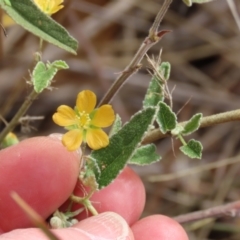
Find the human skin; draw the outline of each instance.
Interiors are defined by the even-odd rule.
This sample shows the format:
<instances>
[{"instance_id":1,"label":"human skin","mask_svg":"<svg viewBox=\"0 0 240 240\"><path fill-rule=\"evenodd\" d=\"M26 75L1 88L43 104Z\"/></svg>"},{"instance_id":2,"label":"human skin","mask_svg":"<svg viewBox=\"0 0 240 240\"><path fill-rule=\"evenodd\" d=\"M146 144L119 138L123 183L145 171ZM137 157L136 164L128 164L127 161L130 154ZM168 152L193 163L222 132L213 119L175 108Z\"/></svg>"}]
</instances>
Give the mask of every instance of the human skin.
<instances>
[{"instance_id":1,"label":"human skin","mask_svg":"<svg viewBox=\"0 0 240 240\"><path fill-rule=\"evenodd\" d=\"M80 163L80 156L75 152L69 152L62 145L58 138L54 137L37 137L35 138L27 139L16 145L0 151L0 222L1 240L13 239L24 240L32 239L39 240L44 240L49 239L38 229L33 227L32 223L15 202L11 199L10 194L14 190L45 219L50 215L66 201L73 190L78 195L83 195L83 189L77 181ZM145 203L145 192L144 187L140 179L128 166L118 177L116 180L107 187L95 193L91 199L95 207L100 214L96 216L90 217L85 213L79 216L80 222L70 228L52 230L61 240L74 239L111 239L146 240L144 239L161 240L187 240L188 238L183 228L176 222L170 218L162 215L154 215L138 220L141 214Z\"/></svg>"}]
</instances>

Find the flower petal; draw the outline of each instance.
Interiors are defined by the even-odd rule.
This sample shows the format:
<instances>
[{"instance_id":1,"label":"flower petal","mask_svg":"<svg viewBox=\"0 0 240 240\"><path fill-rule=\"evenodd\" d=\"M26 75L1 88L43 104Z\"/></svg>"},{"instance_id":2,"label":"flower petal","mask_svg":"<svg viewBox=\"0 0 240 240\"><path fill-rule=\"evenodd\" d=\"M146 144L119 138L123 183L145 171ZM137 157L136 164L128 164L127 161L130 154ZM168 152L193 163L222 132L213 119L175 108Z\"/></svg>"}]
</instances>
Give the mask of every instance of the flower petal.
<instances>
[{"instance_id":1,"label":"flower petal","mask_svg":"<svg viewBox=\"0 0 240 240\"><path fill-rule=\"evenodd\" d=\"M75 118L76 114L74 110L68 106L64 105L60 105L62 106L59 106L56 113L54 113L53 118L52 116L54 122L60 126L69 126L75 124L76 122Z\"/></svg>"},{"instance_id":2,"label":"flower petal","mask_svg":"<svg viewBox=\"0 0 240 240\"><path fill-rule=\"evenodd\" d=\"M64 134L62 140L63 145L70 151L74 151L78 149L82 143L83 138L82 131L78 129L73 129L75 130L71 130Z\"/></svg>"},{"instance_id":3,"label":"flower petal","mask_svg":"<svg viewBox=\"0 0 240 240\"><path fill-rule=\"evenodd\" d=\"M39 8L45 13L49 15L53 14L58 11L64 7L65 6L61 5L63 2L63 0L34 0L34 1Z\"/></svg>"},{"instance_id":4,"label":"flower petal","mask_svg":"<svg viewBox=\"0 0 240 240\"><path fill-rule=\"evenodd\" d=\"M53 6L51 10L51 14L54 14L55 13L64 7L65 6L61 5L63 2L63 0L55 0L55 6Z\"/></svg>"},{"instance_id":5,"label":"flower petal","mask_svg":"<svg viewBox=\"0 0 240 240\"><path fill-rule=\"evenodd\" d=\"M98 150L98 149L106 147L109 143L109 138L108 136L103 130L99 129L88 129L87 132L86 137L86 141L89 147L94 150Z\"/></svg>"},{"instance_id":6,"label":"flower petal","mask_svg":"<svg viewBox=\"0 0 240 240\"><path fill-rule=\"evenodd\" d=\"M93 92L88 90L83 90L85 91L82 91L78 94L77 99L76 105L78 109L79 112L83 112L90 113L95 108L96 104L96 96Z\"/></svg>"},{"instance_id":7,"label":"flower petal","mask_svg":"<svg viewBox=\"0 0 240 240\"><path fill-rule=\"evenodd\" d=\"M115 117L114 112L111 105L102 105L100 108L96 109L95 113L91 122L91 125L102 128L107 127L113 124Z\"/></svg>"},{"instance_id":8,"label":"flower petal","mask_svg":"<svg viewBox=\"0 0 240 240\"><path fill-rule=\"evenodd\" d=\"M5 13L4 13L2 17L2 23L5 28L9 27L16 24L14 20L8 15Z\"/></svg>"},{"instance_id":9,"label":"flower petal","mask_svg":"<svg viewBox=\"0 0 240 240\"><path fill-rule=\"evenodd\" d=\"M43 12L48 13L46 11L49 5L49 0L34 0L35 3Z\"/></svg>"}]
</instances>

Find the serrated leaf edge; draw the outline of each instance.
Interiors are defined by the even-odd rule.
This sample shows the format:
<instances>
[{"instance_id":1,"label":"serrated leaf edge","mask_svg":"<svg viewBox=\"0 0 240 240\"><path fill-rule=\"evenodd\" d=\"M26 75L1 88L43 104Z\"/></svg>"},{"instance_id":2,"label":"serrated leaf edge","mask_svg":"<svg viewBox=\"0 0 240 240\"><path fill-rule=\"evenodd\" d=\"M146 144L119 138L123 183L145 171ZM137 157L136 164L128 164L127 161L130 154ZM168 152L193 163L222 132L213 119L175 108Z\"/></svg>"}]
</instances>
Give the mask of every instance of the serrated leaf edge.
<instances>
[{"instance_id":1,"label":"serrated leaf edge","mask_svg":"<svg viewBox=\"0 0 240 240\"><path fill-rule=\"evenodd\" d=\"M131 121L131 120L134 116L138 114L144 110L145 111L147 109L154 109L155 111L154 115L153 116L152 120L148 127L148 129L144 132L140 141L133 152L129 157L126 162L123 168L119 170L118 174L116 175L119 176L119 175L123 170L128 163L129 159L131 159L134 154L135 154L136 150L141 144L141 142L147 134L151 128L156 118L157 108L155 107L146 107L148 108L144 108L144 109L137 112L135 114L131 116L130 120L123 125L122 128ZM114 178L108 185L102 185L99 189L99 190L107 186L115 180ZM111 136L112 137L114 136L118 133L116 133ZM98 180L100 176L101 175L99 175Z\"/></svg>"},{"instance_id":2,"label":"serrated leaf edge","mask_svg":"<svg viewBox=\"0 0 240 240\"><path fill-rule=\"evenodd\" d=\"M190 158L194 158L201 159L202 157L202 153L203 147L200 141L198 141L194 139L190 139L187 144L187 145L182 146L179 148L183 154L189 157ZM187 153L182 150L182 148L186 147L190 147L188 145L190 141L193 141L199 143L199 144L201 147L201 151L199 156L195 155L195 157L192 157L187 154ZM192 151L192 152L196 153L193 151Z\"/></svg>"},{"instance_id":3,"label":"serrated leaf edge","mask_svg":"<svg viewBox=\"0 0 240 240\"><path fill-rule=\"evenodd\" d=\"M177 117L176 115L169 106L165 103L161 101L160 101L158 105L158 109L159 107L158 111L160 111L160 104L164 104L164 106L165 106L169 109L170 109L171 112L175 119L176 123L174 128L173 129L169 129L163 130L163 126L160 121L159 122L157 117L156 120L159 126L160 130L163 134L167 133L167 132L172 130L176 128L177 124Z\"/></svg>"},{"instance_id":4,"label":"serrated leaf edge","mask_svg":"<svg viewBox=\"0 0 240 240\"><path fill-rule=\"evenodd\" d=\"M163 158L159 155L159 158L156 160L148 164L147 163L145 164L139 164L135 162L131 162L131 159L132 157L129 159L127 163L130 164L132 164L140 166L144 166L152 164L158 162ZM132 156L134 155L139 148L148 148L146 147L150 144L146 145L141 145L138 149L137 147L133 155ZM156 150L156 146L154 144L154 146Z\"/></svg>"},{"instance_id":5,"label":"serrated leaf edge","mask_svg":"<svg viewBox=\"0 0 240 240\"><path fill-rule=\"evenodd\" d=\"M189 135L194 132L198 130L199 129L201 120L203 115L201 114L203 113L198 113L196 114L191 117L191 119L190 119L185 123L183 127L183 131L180 133L185 136ZM198 119L199 123L198 121L198 127L191 131L185 133L184 130L185 132L185 127L189 124L195 119L193 118L197 118L199 115L199 121Z\"/></svg>"}]
</instances>

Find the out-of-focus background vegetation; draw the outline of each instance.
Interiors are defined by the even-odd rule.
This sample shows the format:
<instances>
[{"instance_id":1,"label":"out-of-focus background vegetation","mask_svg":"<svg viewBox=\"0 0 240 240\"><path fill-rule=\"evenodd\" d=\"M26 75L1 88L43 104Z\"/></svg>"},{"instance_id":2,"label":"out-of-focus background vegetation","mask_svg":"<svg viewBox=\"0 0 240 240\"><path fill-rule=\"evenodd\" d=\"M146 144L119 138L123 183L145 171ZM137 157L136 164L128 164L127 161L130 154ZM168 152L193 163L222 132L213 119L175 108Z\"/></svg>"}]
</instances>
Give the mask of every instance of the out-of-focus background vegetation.
<instances>
[{"instance_id":1,"label":"out-of-focus background vegetation","mask_svg":"<svg viewBox=\"0 0 240 240\"><path fill-rule=\"evenodd\" d=\"M100 99L119 74L129 62L146 36L158 10L162 5L162 0L65 0L63 9L53 16L55 20L62 24L79 42L79 48L77 57L48 44L44 44L43 59L51 61L61 59L65 60L70 66L69 70L60 71L56 77L52 91L44 91L27 112L29 116L44 116L44 120L38 121L25 121L15 130L20 139L64 131L59 127L54 125L51 118L53 113L60 104L74 106L77 93L82 90L89 89L95 92ZM148 52L148 56L157 58L162 48L162 61L169 61L172 67L169 88L173 90L173 107L176 112L182 109L178 114L179 121L187 120L194 114L200 112L207 116L240 108L240 31L228 5L226 0L218 0L201 5L185 6L181 0L174 0L161 25L161 29L173 30ZM147 200L144 216L157 213L173 216L211 207L239 199L240 174L240 126L239 122L231 122L199 130L192 137L201 141L204 147L203 160L190 160L177 150L180 145L178 140L167 138L156 142L157 148L162 157L160 162L150 166L138 168L133 167L143 179L146 186ZM7 38L2 34L0 42L0 114L9 122L32 88L27 82L30 78L29 73L34 65L34 54L39 45L39 40L19 26L15 25L7 28ZM148 63L145 58L141 71L131 77L114 99L112 103L115 110L125 122L137 111L141 109L144 96L150 79ZM232 218L227 215L215 221L202 221L185 226L191 240L217 239L240 240L240 218ZM224 166L216 168L204 168L208 164L237 156L239 163ZM149 176L172 174L172 180L149 183ZM183 177L177 178L175 173L188 170L192 168L197 169L198 173L191 171ZM240 15L240 6L239 1L235 0L235 9ZM5 127L2 122L0 128Z\"/></svg>"}]
</instances>

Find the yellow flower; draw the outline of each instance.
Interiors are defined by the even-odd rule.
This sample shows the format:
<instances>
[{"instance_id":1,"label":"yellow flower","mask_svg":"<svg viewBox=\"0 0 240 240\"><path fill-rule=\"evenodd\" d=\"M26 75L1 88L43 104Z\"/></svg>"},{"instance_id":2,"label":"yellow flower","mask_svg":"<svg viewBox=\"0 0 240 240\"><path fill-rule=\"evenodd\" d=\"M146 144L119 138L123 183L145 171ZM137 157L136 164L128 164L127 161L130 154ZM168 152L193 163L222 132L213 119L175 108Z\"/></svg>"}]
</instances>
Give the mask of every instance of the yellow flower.
<instances>
[{"instance_id":1,"label":"yellow flower","mask_svg":"<svg viewBox=\"0 0 240 240\"><path fill-rule=\"evenodd\" d=\"M8 15L4 13L2 19L2 23L5 28L6 26L6 28L11 26L15 24L14 20Z\"/></svg>"},{"instance_id":2,"label":"yellow flower","mask_svg":"<svg viewBox=\"0 0 240 240\"><path fill-rule=\"evenodd\" d=\"M19 141L17 137L14 133L11 132L6 135L8 136L6 136L1 144L1 148L5 148L16 144L20 142Z\"/></svg>"},{"instance_id":3,"label":"yellow flower","mask_svg":"<svg viewBox=\"0 0 240 240\"><path fill-rule=\"evenodd\" d=\"M64 7L62 4L63 2L63 0L34 0L35 4L45 13L48 15L51 15L55 13Z\"/></svg>"},{"instance_id":4,"label":"yellow flower","mask_svg":"<svg viewBox=\"0 0 240 240\"><path fill-rule=\"evenodd\" d=\"M53 116L53 121L60 126L62 126L69 130L68 132L64 134L62 140L63 144L69 151L73 151L79 148L82 142L86 142L90 148L95 150L106 147L109 143L109 139L107 134L101 129L110 126L114 122L115 118L114 112L111 105L106 104L96 109L94 109L96 105L96 95L92 91L86 90L79 93L77 97L76 104L75 108L73 110L71 107L64 105L59 106L56 113Z\"/></svg>"}]
</instances>

